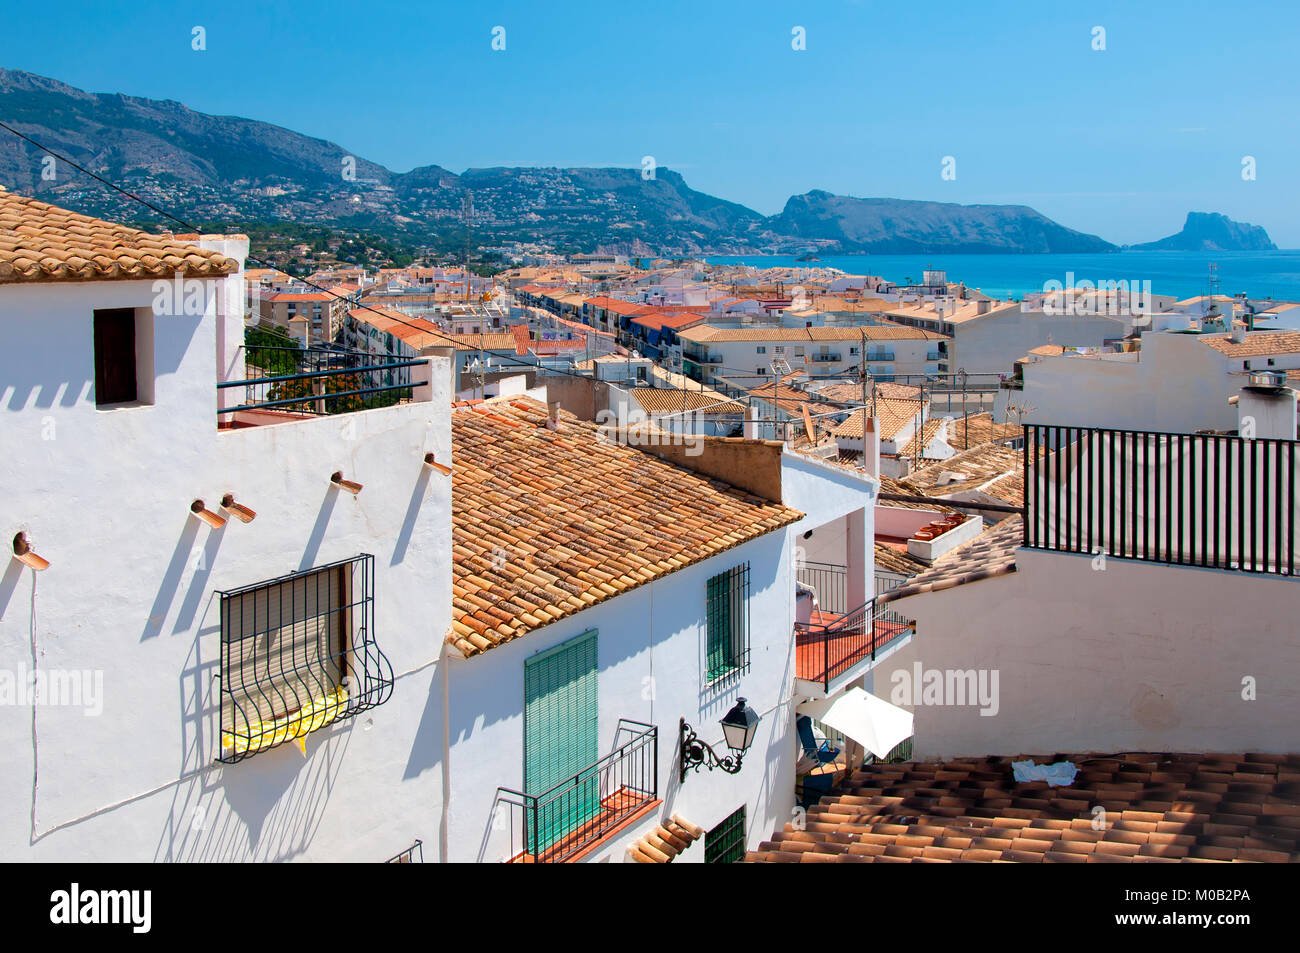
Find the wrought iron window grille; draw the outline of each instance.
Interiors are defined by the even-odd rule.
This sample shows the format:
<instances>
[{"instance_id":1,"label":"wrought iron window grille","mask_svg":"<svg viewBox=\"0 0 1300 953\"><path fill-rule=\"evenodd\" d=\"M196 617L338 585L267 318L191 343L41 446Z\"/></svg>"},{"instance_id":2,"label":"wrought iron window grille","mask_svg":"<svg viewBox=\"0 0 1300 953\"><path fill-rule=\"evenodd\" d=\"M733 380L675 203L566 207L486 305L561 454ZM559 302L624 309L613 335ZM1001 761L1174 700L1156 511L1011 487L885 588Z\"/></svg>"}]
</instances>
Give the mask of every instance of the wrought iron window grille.
<instances>
[{"instance_id":1,"label":"wrought iron window grille","mask_svg":"<svg viewBox=\"0 0 1300 953\"><path fill-rule=\"evenodd\" d=\"M374 630L374 556L363 555L234 590L220 592L221 637L219 762L234 763L287 742L296 742L305 751L306 734L384 703L392 695L393 669L376 642Z\"/></svg>"},{"instance_id":2,"label":"wrought iron window grille","mask_svg":"<svg viewBox=\"0 0 1300 953\"><path fill-rule=\"evenodd\" d=\"M709 579L706 585L706 684L714 686L728 683L748 671L751 651L750 640L750 567L747 561Z\"/></svg>"}]
</instances>

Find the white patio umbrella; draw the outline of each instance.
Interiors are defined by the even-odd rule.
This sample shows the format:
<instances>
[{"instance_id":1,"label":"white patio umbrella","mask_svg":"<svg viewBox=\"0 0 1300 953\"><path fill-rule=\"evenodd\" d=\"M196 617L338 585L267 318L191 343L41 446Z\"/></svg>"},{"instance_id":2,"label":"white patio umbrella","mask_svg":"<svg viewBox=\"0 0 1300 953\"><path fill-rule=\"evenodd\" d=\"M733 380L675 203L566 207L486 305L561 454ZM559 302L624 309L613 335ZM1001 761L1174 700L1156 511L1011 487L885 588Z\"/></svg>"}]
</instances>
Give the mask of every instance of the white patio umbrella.
<instances>
[{"instance_id":1,"label":"white patio umbrella","mask_svg":"<svg viewBox=\"0 0 1300 953\"><path fill-rule=\"evenodd\" d=\"M809 701L797 706L798 711L842 732L878 757L884 757L900 743L913 734L913 714L857 687L852 687L834 697Z\"/></svg>"}]
</instances>

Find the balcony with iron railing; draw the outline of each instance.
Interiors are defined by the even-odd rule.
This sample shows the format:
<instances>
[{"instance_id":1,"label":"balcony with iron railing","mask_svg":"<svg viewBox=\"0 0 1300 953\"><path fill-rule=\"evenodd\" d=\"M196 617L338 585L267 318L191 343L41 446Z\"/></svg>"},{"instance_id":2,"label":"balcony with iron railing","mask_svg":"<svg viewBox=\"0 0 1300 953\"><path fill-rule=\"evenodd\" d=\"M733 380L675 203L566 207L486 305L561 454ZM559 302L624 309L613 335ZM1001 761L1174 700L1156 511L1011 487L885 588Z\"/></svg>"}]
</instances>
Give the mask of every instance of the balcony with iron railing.
<instances>
[{"instance_id":1,"label":"balcony with iron railing","mask_svg":"<svg viewBox=\"0 0 1300 953\"><path fill-rule=\"evenodd\" d=\"M842 360L842 354L838 352L828 352L824 353L815 353L809 356L810 361L816 363L825 363L838 362Z\"/></svg>"},{"instance_id":2,"label":"balcony with iron railing","mask_svg":"<svg viewBox=\"0 0 1300 953\"><path fill-rule=\"evenodd\" d=\"M658 765L657 726L623 718L618 723L613 750L597 762L543 792L529 793L501 787L497 793L497 812L505 811L506 859L512 863L560 863L577 861L597 847L601 842L647 812L658 800Z\"/></svg>"},{"instance_id":3,"label":"balcony with iron railing","mask_svg":"<svg viewBox=\"0 0 1300 953\"><path fill-rule=\"evenodd\" d=\"M259 425L298 419L368 410L412 401L415 389L428 382L417 370L427 368L428 358L405 358L332 348L299 348L257 345L241 348L242 361L236 361L234 366L244 368L244 377L217 382L219 426L224 428Z\"/></svg>"},{"instance_id":4,"label":"balcony with iron railing","mask_svg":"<svg viewBox=\"0 0 1300 953\"><path fill-rule=\"evenodd\" d=\"M806 621L797 621L795 625L795 676L804 689L829 694L833 684L844 683L865 673L885 654L903 646L912 636L914 628L911 620L877 602L875 596L863 605L851 608L848 604L848 571L846 566L805 561L798 567L797 576L800 587L813 593L815 604ZM878 578L875 584L876 596L896 585L894 581Z\"/></svg>"},{"instance_id":5,"label":"balcony with iron railing","mask_svg":"<svg viewBox=\"0 0 1300 953\"><path fill-rule=\"evenodd\" d=\"M1300 511L1296 473L1300 441L1206 433L1170 433L1030 424L1024 426L1025 546L1037 549L1196 567L1295 577L1296 571L1295 527Z\"/></svg>"}]
</instances>

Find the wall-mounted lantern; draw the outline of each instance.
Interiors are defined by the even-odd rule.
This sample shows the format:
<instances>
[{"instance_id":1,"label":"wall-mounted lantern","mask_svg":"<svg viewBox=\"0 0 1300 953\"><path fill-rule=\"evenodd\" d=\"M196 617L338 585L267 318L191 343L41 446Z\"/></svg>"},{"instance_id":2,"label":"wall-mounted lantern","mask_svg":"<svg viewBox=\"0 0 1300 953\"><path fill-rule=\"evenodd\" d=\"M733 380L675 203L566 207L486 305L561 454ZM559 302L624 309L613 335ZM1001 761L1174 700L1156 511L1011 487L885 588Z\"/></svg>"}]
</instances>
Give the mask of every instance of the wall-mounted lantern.
<instances>
[{"instance_id":1,"label":"wall-mounted lantern","mask_svg":"<svg viewBox=\"0 0 1300 953\"><path fill-rule=\"evenodd\" d=\"M753 743L760 717L747 703L746 699L741 697L721 721L725 741L732 753L725 757L719 757L711 746L699 739L695 731L681 718L679 724L680 780L684 783L688 769L697 771L702 766L706 766L711 772L715 767L733 775L741 769L743 756Z\"/></svg>"}]
</instances>

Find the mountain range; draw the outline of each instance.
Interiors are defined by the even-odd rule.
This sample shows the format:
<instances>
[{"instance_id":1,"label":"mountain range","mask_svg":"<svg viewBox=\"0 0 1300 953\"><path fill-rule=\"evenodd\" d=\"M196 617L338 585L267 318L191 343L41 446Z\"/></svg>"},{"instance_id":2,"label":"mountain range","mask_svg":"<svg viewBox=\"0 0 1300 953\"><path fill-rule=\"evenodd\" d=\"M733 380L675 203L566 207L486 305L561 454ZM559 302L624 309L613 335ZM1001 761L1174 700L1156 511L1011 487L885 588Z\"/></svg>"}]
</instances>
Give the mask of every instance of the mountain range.
<instances>
[{"instance_id":1,"label":"mountain range","mask_svg":"<svg viewBox=\"0 0 1300 953\"><path fill-rule=\"evenodd\" d=\"M339 145L264 122L197 112L175 101L90 93L28 72L0 69L0 121L180 218L205 225L284 221L358 229L428 247L459 248L471 240L480 247L506 241L544 242L561 249L667 255L744 254L817 250L822 253L1049 253L1110 251L1118 247L1096 236L1066 228L1026 206L976 205L842 196L818 190L791 197L778 215L770 216L690 188L678 172L661 167L650 173L624 168L484 168L455 173L434 164L396 173ZM0 129L0 185L97 216L135 222L158 221L157 215ZM1223 220L1234 228L1213 230L1216 241L1255 240L1264 230Z\"/></svg>"}]
</instances>

